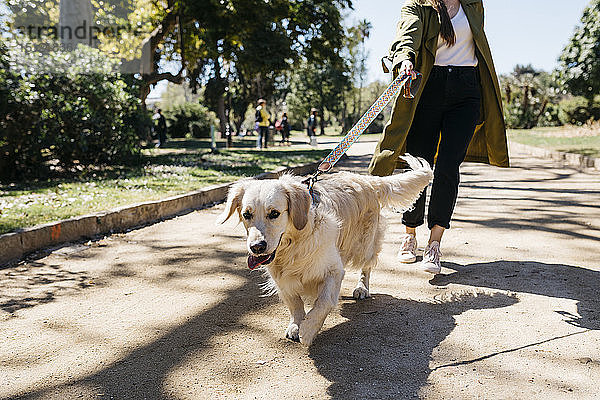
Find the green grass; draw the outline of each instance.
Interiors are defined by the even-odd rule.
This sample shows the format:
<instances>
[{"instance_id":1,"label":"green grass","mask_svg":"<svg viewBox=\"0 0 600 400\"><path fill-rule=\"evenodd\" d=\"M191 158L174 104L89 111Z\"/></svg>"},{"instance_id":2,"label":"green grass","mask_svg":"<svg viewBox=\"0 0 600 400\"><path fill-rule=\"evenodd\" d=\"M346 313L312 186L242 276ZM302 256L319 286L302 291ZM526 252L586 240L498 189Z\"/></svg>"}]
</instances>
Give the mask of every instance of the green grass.
<instances>
[{"instance_id":1,"label":"green grass","mask_svg":"<svg viewBox=\"0 0 600 400\"><path fill-rule=\"evenodd\" d=\"M321 160L329 152L325 150L295 149L284 147L273 147L267 150L254 150L255 137L243 140L236 138L233 149L223 149L224 143L219 141L219 152L211 153L209 140L171 140L165 149L144 149L141 159L133 165L123 165L96 171L85 171L75 176L32 182L18 182L0 186L0 234L39 224L110 209L134 203L159 199L192 191L210 185L234 181L243 177L254 176L281 166L293 166Z\"/></svg>"},{"instance_id":2,"label":"green grass","mask_svg":"<svg viewBox=\"0 0 600 400\"><path fill-rule=\"evenodd\" d=\"M527 145L565 152L581 154L594 157L600 157L600 130L593 131L585 128L567 127L559 127L557 128L538 128L530 130L509 130L508 135L509 140Z\"/></svg>"}]
</instances>

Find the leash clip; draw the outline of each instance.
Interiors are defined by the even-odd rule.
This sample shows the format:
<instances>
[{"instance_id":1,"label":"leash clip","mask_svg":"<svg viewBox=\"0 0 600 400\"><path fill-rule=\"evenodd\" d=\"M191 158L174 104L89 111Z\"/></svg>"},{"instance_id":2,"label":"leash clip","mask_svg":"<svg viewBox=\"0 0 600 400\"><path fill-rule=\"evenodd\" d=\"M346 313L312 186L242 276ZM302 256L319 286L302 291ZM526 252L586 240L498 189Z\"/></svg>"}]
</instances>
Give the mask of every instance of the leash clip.
<instances>
[{"instance_id":1,"label":"leash clip","mask_svg":"<svg viewBox=\"0 0 600 400\"><path fill-rule=\"evenodd\" d=\"M317 204L318 200L317 196L314 191L314 185L318 180L319 175L323 172L321 170L317 170L314 174L303 181L303 183L307 184L308 190L312 199L313 203L313 204Z\"/></svg>"}]
</instances>

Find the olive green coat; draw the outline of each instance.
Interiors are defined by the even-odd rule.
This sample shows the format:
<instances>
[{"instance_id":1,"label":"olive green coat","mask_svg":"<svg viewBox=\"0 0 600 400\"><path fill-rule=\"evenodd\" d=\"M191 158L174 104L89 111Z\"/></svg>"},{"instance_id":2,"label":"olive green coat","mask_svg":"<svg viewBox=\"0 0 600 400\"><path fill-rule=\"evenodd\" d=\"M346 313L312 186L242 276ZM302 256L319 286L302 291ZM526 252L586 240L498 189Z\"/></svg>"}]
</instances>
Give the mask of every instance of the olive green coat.
<instances>
[{"instance_id":1,"label":"olive green coat","mask_svg":"<svg viewBox=\"0 0 600 400\"><path fill-rule=\"evenodd\" d=\"M392 174L400 155L405 153L406 139L412 123L417 105L426 82L434 65L440 30L440 22L438 12L429 4L420 5L416 0L407 0L402 9L401 19L398 25L396 37L387 58L391 60L394 70L405 60L410 60L415 64L415 69L423 74L422 81L413 99L407 99L400 95L396 100L391 118L384 130L371 161L369 168L370 174L383 176ZM509 167L506 133L503 115L501 94L488 42L483 29L484 21L484 11L482 0L460 0L471 27L475 43L480 75L482 107L481 112L481 124L477 126L476 130L467 152L466 160L486 163L504 167Z\"/></svg>"}]
</instances>

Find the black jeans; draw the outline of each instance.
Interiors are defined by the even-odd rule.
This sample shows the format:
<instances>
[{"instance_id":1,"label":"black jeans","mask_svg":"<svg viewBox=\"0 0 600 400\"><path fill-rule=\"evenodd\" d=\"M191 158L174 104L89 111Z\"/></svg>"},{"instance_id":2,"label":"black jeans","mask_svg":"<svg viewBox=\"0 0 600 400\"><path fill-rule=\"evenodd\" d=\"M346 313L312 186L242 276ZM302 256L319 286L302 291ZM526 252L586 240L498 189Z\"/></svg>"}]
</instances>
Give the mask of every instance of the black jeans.
<instances>
[{"instance_id":1,"label":"black jeans","mask_svg":"<svg viewBox=\"0 0 600 400\"><path fill-rule=\"evenodd\" d=\"M437 151L431 195L428 210L427 220L429 229L436 225L448 229L457 198L460 177L459 168L465 157L467 149L480 116L480 105L481 99L479 77L476 67L446 67L434 66L420 99L407 139L407 152L412 155L422 157L432 165ZM414 208L403 215L403 225L413 228L424 224L426 189L417 201Z\"/></svg>"}]
</instances>

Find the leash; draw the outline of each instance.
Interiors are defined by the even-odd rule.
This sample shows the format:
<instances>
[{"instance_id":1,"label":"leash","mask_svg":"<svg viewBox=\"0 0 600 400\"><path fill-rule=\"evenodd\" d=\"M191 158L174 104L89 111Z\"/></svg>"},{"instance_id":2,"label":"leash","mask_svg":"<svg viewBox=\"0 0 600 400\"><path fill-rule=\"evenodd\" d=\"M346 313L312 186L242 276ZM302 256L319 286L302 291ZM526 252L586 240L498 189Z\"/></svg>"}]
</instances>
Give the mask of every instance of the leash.
<instances>
[{"instance_id":1,"label":"leash","mask_svg":"<svg viewBox=\"0 0 600 400\"><path fill-rule=\"evenodd\" d=\"M400 75L395 79L391 83L377 100L358 121L341 141L319 165L315 173L304 181L308 186L313 202L317 203L313 188L318 179L321 174L329 172L333 167L348 150L359 138L370 125L387 105L395 97L404 89L403 96L408 99L414 98L412 91L413 79L411 74L406 75ZM416 72L418 80L422 73Z\"/></svg>"}]
</instances>

